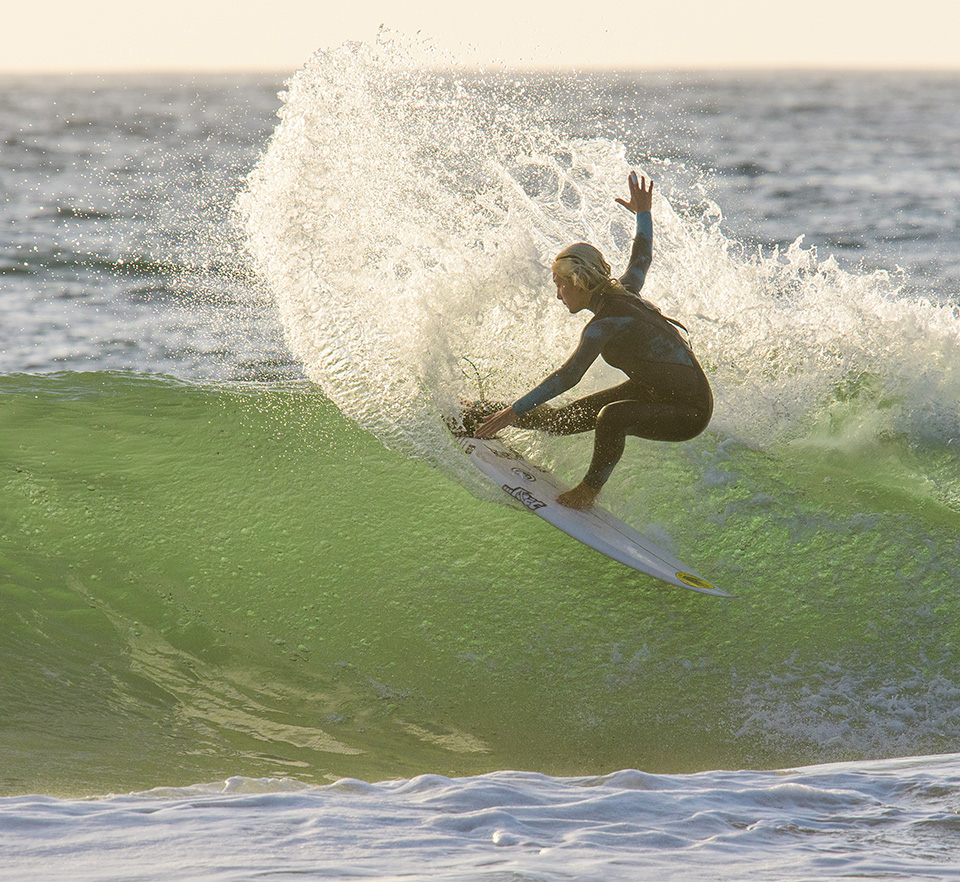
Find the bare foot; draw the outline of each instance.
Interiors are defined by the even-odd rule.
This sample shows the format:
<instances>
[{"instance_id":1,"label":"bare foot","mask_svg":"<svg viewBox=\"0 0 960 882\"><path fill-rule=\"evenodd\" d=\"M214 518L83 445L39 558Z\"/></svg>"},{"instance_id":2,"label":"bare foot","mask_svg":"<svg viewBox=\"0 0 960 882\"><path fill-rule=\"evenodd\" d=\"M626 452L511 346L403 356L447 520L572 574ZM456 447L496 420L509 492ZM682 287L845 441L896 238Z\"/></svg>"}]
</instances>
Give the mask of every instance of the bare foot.
<instances>
[{"instance_id":1,"label":"bare foot","mask_svg":"<svg viewBox=\"0 0 960 882\"><path fill-rule=\"evenodd\" d=\"M600 491L581 482L573 488L559 495L556 499L557 502L567 507L580 510L588 508L593 504Z\"/></svg>"}]
</instances>

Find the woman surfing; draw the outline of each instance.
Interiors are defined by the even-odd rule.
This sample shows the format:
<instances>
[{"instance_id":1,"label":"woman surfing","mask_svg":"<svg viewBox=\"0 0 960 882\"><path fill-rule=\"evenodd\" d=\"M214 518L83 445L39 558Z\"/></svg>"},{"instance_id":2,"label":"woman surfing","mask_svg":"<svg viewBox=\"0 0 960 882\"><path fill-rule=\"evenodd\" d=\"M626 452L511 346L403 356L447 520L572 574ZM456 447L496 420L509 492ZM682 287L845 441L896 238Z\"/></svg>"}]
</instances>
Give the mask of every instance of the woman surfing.
<instances>
[{"instance_id":1,"label":"woman surfing","mask_svg":"<svg viewBox=\"0 0 960 882\"><path fill-rule=\"evenodd\" d=\"M594 453L584 480L557 498L557 502L577 510L591 506L623 453L626 435L661 441L681 442L695 437L707 427L713 411L713 399L708 380L676 322L663 316L659 309L639 296L652 260L652 182L631 172L628 178L629 198L615 200L636 216L636 231L628 267L618 281L610 277L611 268L597 248L585 243L573 244L558 255L551 266L558 297L573 315L585 309L595 314L584 328L578 347L564 364L519 400L480 420L473 435L484 439L511 425L562 436L595 430ZM555 409L545 404L577 384L598 356L626 375L627 381Z\"/></svg>"}]
</instances>

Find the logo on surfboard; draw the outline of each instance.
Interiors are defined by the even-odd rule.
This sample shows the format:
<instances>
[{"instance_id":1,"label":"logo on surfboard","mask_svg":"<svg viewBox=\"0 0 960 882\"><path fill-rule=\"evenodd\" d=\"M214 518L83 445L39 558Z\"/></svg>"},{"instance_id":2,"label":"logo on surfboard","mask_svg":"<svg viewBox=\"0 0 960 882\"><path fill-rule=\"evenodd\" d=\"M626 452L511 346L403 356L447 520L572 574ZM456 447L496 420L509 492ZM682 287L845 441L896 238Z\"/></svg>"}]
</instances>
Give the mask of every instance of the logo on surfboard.
<instances>
[{"instance_id":1,"label":"logo on surfboard","mask_svg":"<svg viewBox=\"0 0 960 882\"><path fill-rule=\"evenodd\" d=\"M521 487L511 488L509 485L505 484L501 486L503 490L530 510L535 511L546 506L546 503L538 499L531 494L525 488Z\"/></svg>"},{"instance_id":2,"label":"logo on surfboard","mask_svg":"<svg viewBox=\"0 0 960 882\"><path fill-rule=\"evenodd\" d=\"M535 482L536 478L533 474L519 467L512 467L511 472L518 477L528 482Z\"/></svg>"},{"instance_id":3,"label":"logo on surfboard","mask_svg":"<svg viewBox=\"0 0 960 882\"><path fill-rule=\"evenodd\" d=\"M694 588L707 589L716 590L715 586L700 577L691 574L680 572L676 572L676 578L685 584Z\"/></svg>"}]
</instances>

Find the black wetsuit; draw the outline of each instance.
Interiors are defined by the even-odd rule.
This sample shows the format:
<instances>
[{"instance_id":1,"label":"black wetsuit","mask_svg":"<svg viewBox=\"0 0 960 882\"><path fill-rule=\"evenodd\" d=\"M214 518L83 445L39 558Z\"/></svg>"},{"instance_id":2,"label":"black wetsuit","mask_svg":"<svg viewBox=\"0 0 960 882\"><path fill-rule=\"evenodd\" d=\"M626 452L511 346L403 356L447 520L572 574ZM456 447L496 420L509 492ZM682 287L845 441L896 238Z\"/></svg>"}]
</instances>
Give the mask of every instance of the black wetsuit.
<instances>
[{"instance_id":1,"label":"black wetsuit","mask_svg":"<svg viewBox=\"0 0 960 882\"><path fill-rule=\"evenodd\" d=\"M538 429L560 435L596 430L594 455L584 483L596 490L603 486L623 452L626 434L661 441L685 441L704 431L713 412L713 398L707 378L677 326L639 295L652 259L652 220L650 212L639 212L629 267L620 280L623 290L611 289L594 296L588 307L595 315L585 327L578 347L566 363L513 405L519 427ZM545 407L545 403L576 385L598 356L627 375L628 382L580 399L560 408Z\"/></svg>"}]
</instances>

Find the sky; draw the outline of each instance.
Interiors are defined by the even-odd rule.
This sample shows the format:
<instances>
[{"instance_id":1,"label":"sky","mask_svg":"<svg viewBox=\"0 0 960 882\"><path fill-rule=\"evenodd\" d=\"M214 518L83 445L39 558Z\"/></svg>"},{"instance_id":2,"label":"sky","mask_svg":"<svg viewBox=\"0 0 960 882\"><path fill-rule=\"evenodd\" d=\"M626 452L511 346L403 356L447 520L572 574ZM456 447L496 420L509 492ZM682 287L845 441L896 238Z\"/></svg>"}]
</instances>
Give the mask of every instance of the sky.
<instances>
[{"instance_id":1,"label":"sky","mask_svg":"<svg viewBox=\"0 0 960 882\"><path fill-rule=\"evenodd\" d=\"M428 39L463 66L593 70L598 69L650 70L791 68L960 70L960 2L956 0L910 0L904 4L861 0L667 0L589 0L579 4L566 0L351 0L172 0L133 2L129 0L11 0L4 17L5 40L0 56L0 72L106 73L128 71L296 71L316 49L333 49L347 41L372 41L381 25L406 35Z\"/></svg>"}]
</instances>

